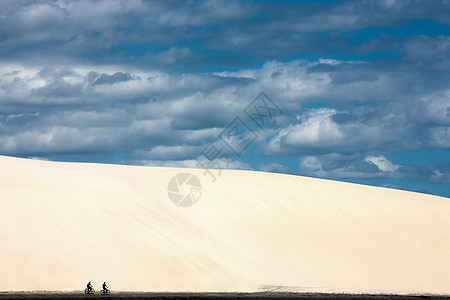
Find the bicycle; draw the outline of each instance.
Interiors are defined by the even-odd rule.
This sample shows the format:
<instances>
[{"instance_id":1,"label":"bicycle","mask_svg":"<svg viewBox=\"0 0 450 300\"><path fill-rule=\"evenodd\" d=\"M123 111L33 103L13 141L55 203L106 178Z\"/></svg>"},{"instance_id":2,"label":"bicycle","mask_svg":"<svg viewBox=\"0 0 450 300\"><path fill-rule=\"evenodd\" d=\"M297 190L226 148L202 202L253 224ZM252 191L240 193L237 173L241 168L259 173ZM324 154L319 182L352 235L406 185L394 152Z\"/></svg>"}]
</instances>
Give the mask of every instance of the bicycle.
<instances>
[{"instance_id":1,"label":"bicycle","mask_svg":"<svg viewBox=\"0 0 450 300\"><path fill-rule=\"evenodd\" d=\"M85 294L94 294L95 292L94 288L89 288L91 289L87 288L85 290Z\"/></svg>"},{"instance_id":2,"label":"bicycle","mask_svg":"<svg viewBox=\"0 0 450 300\"><path fill-rule=\"evenodd\" d=\"M100 295L110 295L110 290L108 289L102 289L100 293L102 294Z\"/></svg>"}]
</instances>

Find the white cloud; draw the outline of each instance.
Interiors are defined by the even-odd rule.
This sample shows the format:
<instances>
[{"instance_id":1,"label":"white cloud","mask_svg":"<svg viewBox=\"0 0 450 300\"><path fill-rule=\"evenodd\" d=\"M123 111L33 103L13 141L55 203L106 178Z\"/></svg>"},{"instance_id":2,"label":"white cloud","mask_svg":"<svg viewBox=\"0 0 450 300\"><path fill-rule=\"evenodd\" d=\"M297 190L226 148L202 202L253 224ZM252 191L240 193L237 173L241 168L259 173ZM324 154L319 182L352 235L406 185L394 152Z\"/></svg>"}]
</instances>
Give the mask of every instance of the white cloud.
<instances>
[{"instance_id":1,"label":"white cloud","mask_svg":"<svg viewBox=\"0 0 450 300\"><path fill-rule=\"evenodd\" d=\"M323 178L336 179L361 178L367 179L382 178L387 179L392 178L399 179L422 180L440 183L446 183L450 182L450 164L444 164L433 166L417 166L398 164L393 164L383 155L366 156L362 153L346 155L335 153L330 154L305 156L299 158L299 174L303 175Z\"/></svg>"},{"instance_id":2,"label":"white cloud","mask_svg":"<svg viewBox=\"0 0 450 300\"><path fill-rule=\"evenodd\" d=\"M369 156L364 159L365 162L368 162L374 164L380 171L387 172L393 172L397 170L398 168L398 166L391 163L385 156L381 155L379 156Z\"/></svg>"},{"instance_id":3,"label":"white cloud","mask_svg":"<svg viewBox=\"0 0 450 300\"><path fill-rule=\"evenodd\" d=\"M176 146L157 146L153 147L150 151L138 150L133 153L133 157L141 157L146 159L157 160L180 160L185 159L190 157L194 157L199 154L201 150L201 146L178 145Z\"/></svg>"},{"instance_id":4,"label":"white cloud","mask_svg":"<svg viewBox=\"0 0 450 300\"><path fill-rule=\"evenodd\" d=\"M450 90L447 90L440 93L435 93L426 96L420 99L420 108L417 112L417 117L419 120L423 118L424 122L441 125L450 125Z\"/></svg>"},{"instance_id":5,"label":"white cloud","mask_svg":"<svg viewBox=\"0 0 450 300\"><path fill-rule=\"evenodd\" d=\"M28 157L28 159L36 160L47 161L49 160L45 158L35 157Z\"/></svg>"},{"instance_id":6,"label":"white cloud","mask_svg":"<svg viewBox=\"0 0 450 300\"><path fill-rule=\"evenodd\" d=\"M373 151L420 149L424 144L447 148L448 132L445 126L430 129L428 137L422 140L413 134L416 127L428 122L445 125L448 118L448 93L434 93L427 97L420 96L407 102L388 100L381 104L369 101L377 95L354 84L370 85L380 93L385 92L378 88L378 82L352 82L335 86L332 81L334 74L344 67L349 69L369 65L357 61L349 62L326 59L310 62L301 60L288 62L271 61L256 69L245 69L235 72L223 72L219 74L188 73L182 74L109 65L61 67L27 67L15 64L3 64L0 68L0 103L6 112L5 116L27 114L36 118L19 117L14 123L0 120L0 139L4 141L1 147L6 154L25 153L37 150L52 153L70 151L69 145L61 135L52 134L63 131L72 132L72 140L80 139L73 148L79 151L108 151L108 147L112 149L128 149L129 153L138 153L148 159L189 159L193 152L188 150L206 144L216 139L224 127L236 116L245 116L242 109L262 91L266 91L285 113L278 119L278 127L256 132L259 138L256 142L265 153L273 155L298 154L352 153L356 151ZM330 104L330 108L301 108L312 99L326 99ZM188 147L186 151L175 151L184 145ZM93 84L100 78L104 78L103 84ZM27 143L23 138L26 134L31 136ZM345 104L355 99L361 99L349 105ZM390 74L386 73L379 76L389 78ZM24 112L24 103L30 104ZM161 149L170 149L165 155ZM333 109L333 103L341 106ZM418 111L423 112L418 119Z\"/></svg>"},{"instance_id":7,"label":"white cloud","mask_svg":"<svg viewBox=\"0 0 450 300\"><path fill-rule=\"evenodd\" d=\"M311 156L307 156L301 159L300 158L299 169L299 174L311 175L313 176L322 177L326 176L326 172L323 171L321 162L317 157Z\"/></svg>"},{"instance_id":8,"label":"white cloud","mask_svg":"<svg viewBox=\"0 0 450 300\"><path fill-rule=\"evenodd\" d=\"M352 152L367 149L377 149L385 144L391 144L393 148L400 134L405 139L409 137L409 132L408 124L399 124L404 117L400 115L391 114L379 116L378 120L362 119L367 118L364 114L373 114L373 111L348 111L346 110L340 111L330 108L306 109L301 114L297 114L292 117L285 127L280 129L267 145L264 149L268 154L293 154L298 153L303 154L307 153Z\"/></svg>"},{"instance_id":9,"label":"white cloud","mask_svg":"<svg viewBox=\"0 0 450 300\"><path fill-rule=\"evenodd\" d=\"M358 157L333 154L327 154L329 155L315 156L307 156L299 159L299 174L309 176L324 178L340 179L345 178L377 178L386 176L376 168L376 170L367 166L365 162Z\"/></svg>"},{"instance_id":10,"label":"white cloud","mask_svg":"<svg viewBox=\"0 0 450 300\"><path fill-rule=\"evenodd\" d=\"M131 163L141 165L153 166L168 167L195 168L196 169L204 169L202 165L198 163L198 161L194 159L190 160L136 160L124 162L125 163ZM230 160L228 167L226 168L223 162L220 164L214 164L213 160L211 164L211 168L205 169L206 172L208 170L215 173L221 172L225 172L229 169L240 170L252 170L251 166L242 161Z\"/></svg>"},{"instance_id":11,"label":"white cloud","mask_svg":"<svg viewBox=\"0 0 450 300\"><path fill-rule=\"evenodd\" d=\"M301 124L293 125L288 129L284 138L285 145L303 147L304 146L308 147L312 146L321 145L328 147L331 145L342 143L344 136L336 123L332 121L331 117L337 112L333 109L320 109L307 113L303 120L301 120Z\"/></svg>"},{"instance_id":12,"label":"white cloud","mask_svg":"<svg viewBox=\"0 0 450 300\"><path fill-rule=\"evenodd\" d=\"M290 168L284 165L275 162L271 162L273 163L262 164L259 166L259 170L267 172L288 173L291 173L292 171Z\"/></svg>"}]
</instances>

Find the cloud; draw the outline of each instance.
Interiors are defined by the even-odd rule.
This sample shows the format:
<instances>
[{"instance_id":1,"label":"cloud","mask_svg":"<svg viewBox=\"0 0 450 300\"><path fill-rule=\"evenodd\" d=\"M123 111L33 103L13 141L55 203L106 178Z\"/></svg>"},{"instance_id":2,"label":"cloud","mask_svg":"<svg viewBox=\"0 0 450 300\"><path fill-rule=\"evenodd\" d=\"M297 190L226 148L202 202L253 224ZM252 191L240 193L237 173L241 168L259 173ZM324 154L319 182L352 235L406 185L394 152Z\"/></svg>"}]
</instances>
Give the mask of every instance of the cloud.
<instances>
[{"instance_id":1,"label":"cloud","mask_svg":"<svg viewBox=\"0 0 450 300\"><path fill-rule=\"evenodd\" d=\"M429 132L430 145L436 147L446 149L450 149L450 127L436 127L430 129Z\"/></svg>"},{"instance_id":2,"label":"cloud","mask_svg":"<svg viewBox=\"0 0 450 300\"><path fill-rule=\"evenodd\" d=\"M33 63L62 64L75 61L79 63L88 61L97 64L125 64L146 69L155 68L162 70L196 70L199 66L213 68L218 66L247 68L250 61L255 58L266 60L303 55L326 56L341 54L379 53L388 49L395 53L409 52L412 57L426 57L426 53L438 53L437 58L446 58L448 38L444 36L430 37L389 36L389 28L402 28L414 23L433 20L444 27L450 23L448 2L440 1L425 4L415 1L376 2L370 1L320 3L226 1L222 2L205 0L192 2L164 1L98 1L83 0L79 1L1 2L0 13L1 61L19 62L25 59ZM423 28L430 28L430 36L443 28L438 26L432 27L425 23ZM359 79L346 77L338 76L335 82ZM375 80L374 75L366 75L366 80ZM372 28L372 32L360 32L367 28ZM394 44L398 47L386 47L386 44Z\"/></svg>"},{"instance_id":3,"label":"cloud","mask_svg":"<svg viewBox=\"0 0 450 300\"><path fill-rule=\"evenodd\" d=\"M184 160L195 156L199 154L201 150L201 146L177 145L175 146L156 146L149 151L136 150L133 155L135 157L145 157L146 159L159 160Z\"/></svg>"},{"instance_id":4,"label":"cloud","mask_svg":"<svg viewBox=\"0 0 450 300\"><path fill-rule=\"evenodd\" d=\"M36 160L47 161L49 160L45 158L35 157L28 157L28 159Z\"/></svg>"},{"instance_id":5,"label":"cloud","mask_svg":"<svg viewBox=\"0 0 450 300\"><path fill-rule=\"evenodd\" d=\"M332 78L343 68L349 73L353 66L356 72L372 64L323 59L311 62L301 60L284 63L275 61L267 62L261 68L211 74L194 73L174 74L156 71L144 72L138 69L120 71L117 66L87 66L26 68L22 66L8 65L3 66L0 84L0 101L5 116L27 112L29 120L22 118L23 127L12 127L11 119L1 127L9 133L9 138L15 139L13 129L22 130L31 125L44 134L50 130L48 124L78 130L84 127L99 127L112 136L121 150L127 142L133 150L148 150L152 145L167 146L183 145L193 133L208 129L215 130L216 134L241 112L254 96L264 90L275 99L284 112L273 135L261 134L267 142L260 145L264 152L271 155L329 153L351 153L359 151L392 151L418 149L429 145L446 148L446 126L448 122L448 89L421 94L405 100L402 93L391 97L393 91L379 90L377 95L384 100L372 101L373 94L365 92L356 85L375 85L368 90L378 89L379 80L372 82L353 82L334 84ZM333 107L302 108L302 104L319 99L329 102ZM210 135L197 140L195 146L209 142L214 138ZM19 151L21 143L14 143L8 149L25 153L24 149ZM388 70L382 72L378 70L378 77L392 76ZM426 128L420 136L416 131L421 127ZM320 66L321 71L309 71ZM102 131L91 129L89 134ZM158 125L159 130L149 129ZM147 142L146 149L139 149ZM26 111L21 103L27 103ZM102 146L91 147L102 150Z\"/></svg>"},{"instance_id":6,"label":"cloud","mask_svg":"<svg viewBox=\"0 0 450 300\"><path fill-rule=\"evenodd\" d=\"M23 66L7 65L0 68L0 150L3 154L32 156L37 155L73 155L103 153L122 151L141 155L146 154L147 159L162 159L163 155L162 149L179 149L179 152L169 151L165 152L164 160L187 158L194 153L190 150L217 139L220 132L245 106L245 102L237 99L252 100L253 96L244 89L255 81L234 77L225 77L209 74L170 74L161 72L123 71L114 71L115 66L101 66L93 67L77 66L73 68L63 67L45 67L29 69ZM236 89L242 89L240 93L236 93Z\"/></svg>"},{"instance_id":7,"label":"cloud","mask_svg":"<svg viewBox=\"0 0 450 300\"><path fill-rule=\"evenodd\" d=\"M161 52L157 54L157 59L163 63L168 64L172 64L178 62L182 60L185 60L189 58L193 55L189 49L190 48L182 47L171 47L169 50Z\"/></svg>"},{"instance_id":8,"label":"cloud","mask_svg":"<svg viewBox=\"0 0 450 300\"><path fill-rule=\"evenodd\" d=\"M288 167L284 165L275 162L271 162L273 163L262 164L259 166L259 170L267 172L282 173L292 173L292 170Z\"/></svg>"},{"instance_id":9,"label":"cloud","mask_svg":"<svg viewBox=\"0 0 450 300\"><path fill-rule=\"evenodd\" d=\"M300 174L309 175L311 175L321 177L326 175L322 167L322 162L316 157L312 156L308 156L302 159L301 160L299 166Z\"/></svg>"},{"instance_id":10,"label":"cloud","mask_svg":"<svg viewBox=\"0 0 450 300\"><path fill-rule=\"evenodd\" d=\"M335 153L318 156L304 156L299 159L299 174L316 177L336 179L349 178L376 178L387 177L378 167L371 163L369 163L362 158L360 154L348 155L343 155ZM389 174L388 177L395 177L396 174Z\"/></svg>"},{"instance_id":11,"label":"cloud","mask_svg":"<svg viewBox=\"0 0 450 300\"><path fill-rule=\"evenodd\" d=\"M382 178L387 179L392 178L396 179L421 180L439 183L446 183L450 182L449 172L450 168L450 164L444 164L421 166L416 166L400 164L395 164L388 160L384 155L370 156L365 157L363 153L359 153L351 155L343 155L334 153L324 155L308 156L304 156L299 159L299 174L316 177L335 179L347 179L351 178L370 179Z\"/></svg>"},{"instance_id":12,"label":"cloud","mask_svg":"<svg viewBox=\"0 0 450 300\"><path fill-rule=\"evenodd\" d=\"M102 74L97 78L93 84L94 85L109 84L111 85L120 82L124 82L129 81L133 79L131 75L129 74L124 73L120 72L117 72L111 75L106 74Z\"/></svg>"},{"instance_id":13,"label":"cloud","mask_svg":"<svg viewBox=\"0 0 450 300\"><path fill-rule=\"evenodd\" d=\"M365 162L371 163L375 165L380 171L387 172L393 172L398 169L398 166L395 165L388 161L385 156L381 155L379 156L369 156L364 159Z\"/></svg>"},{"instance_id":14,"label":"cloud","mask_svg":"<svg viewBox=\"0 0 450 300\"><path fill-rule=\"evenodd\" d=\"M349 108L345 103L341 109L327 108L308 109L298 112L296 119L291 121L286 127L280 129L264 148L265 153L274 155L281 154L292 154L337 153L351 153L370 150L372 151L381 150L415 149L425 142L416 140L408 119L403 110L396 111L392 108L375 103L354 104Z\"/></svg>"},{"instance_id":15,"label":"cloud","mask_svg":"<svg viewBox=\"0 0 450 300\"><path fill-rule=\"evenodd\" d=\"M85 145L87 151L103 151L107 146L116 145L116 150L130 147L131 151L148 151L155 146L199 146L212 141L231 120L243 113L244 108L260 91L265 90L283 110L284 114L279 118L274 131L258 132L260 148L268 155L335 153L350 153L365 151L391 151L419 149L429 145L446 148L446 126L448 122L448 89L430 92L428 96L418 95L405 101L401 95L390 99L390 91L381 102L371 100L373 94L360 93L355 84L379 84L375 82L338 84L341 93L333 94L332 89L336 86L331 79L342 66L360 68L360 64L322 59L316 62L296 61L284 63L274 61L264 64L261 68L211 74L194 73L176 74L155 71L145 72L137 69L120 71L116 66L87 66L26 68L22 66L4 65L0 71L0 100L3 118L0 130L10 141L2 147L4 153L27 153L33 149L55 153L69 151L69 147L55 146L61 139L44 139L48 132L59 132L63 127L68 131L82 132L77 136L91 136L91 146L82 141L77 145ZM28 132L38 132L41 137L39 143L48 143L48 147L28 148L27 143L17 142L19 131L22 135ZM311 99L322 99L335 107L302 108L302 104L308 104ZM332 66L331 71L311 72L307 71L318 66ZM421 127L426 129L421 136L415 132ZM204 136L205 130L213 130ZM381 77L389 75L387 70ZM103 143L107 136L109 143ZM348 100L345 95L352 94ZM104 136L95 137L97 133Z\"/></svg>"},{"instance_id":16,"label":"cloud","mask_svg":"<svg viewBox=\"0 0 450 300\"><path fill-rule=\"evenodd\" d=\"M215 176L217 181L223 173L230 169L239 170L252 170L251 166L241 161L231 160L227 168L205 168L194 159L192 160L136 160L126 161L122 163L131 164L151 166L183 168L205 169L204 175L207 180L213 180ZM208 173L211 172L211 174Z\"/></svg>"},{"instance_id":17,"label":"cloud","mask_svg":"<svg viewBox=\"0 0 450 300\"><path fill-rule=\"evenodd\" d=\"M419 109L416 115L417 119L427 124L434 125L450 125L450 90L446 90L439 93L432 93L419 100Z\"/></svg>"}]
</instances>

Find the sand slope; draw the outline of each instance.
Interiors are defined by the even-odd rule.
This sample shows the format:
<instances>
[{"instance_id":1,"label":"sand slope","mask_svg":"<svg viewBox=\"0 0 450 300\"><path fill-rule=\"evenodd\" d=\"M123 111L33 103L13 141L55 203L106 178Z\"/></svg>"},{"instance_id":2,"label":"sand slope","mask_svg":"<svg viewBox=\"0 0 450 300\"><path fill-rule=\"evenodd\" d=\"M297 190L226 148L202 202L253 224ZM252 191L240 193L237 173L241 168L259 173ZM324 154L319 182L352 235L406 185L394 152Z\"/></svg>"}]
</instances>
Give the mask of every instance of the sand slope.
<instances>
[{"instance_id":1,"label":"sand slope","mask_svg":"<svg viewBox=\"0 0 450 300\"><path fill-rule=\"evenodd\" d=\"M0 290L66 290L83 289L87 281L91 280L96 288L104 281L114 290L177 291L253 291L265 286L330 291L370 291L450 293L450 199L422 194L304 177L257 172L228 170L214 183L200 170L48 162L4 157L0 157ZM188 208L178 207L168 200L167 185L173 175L187 171L197 175L203 186L203 193L199 202Z\"/></svg>"}]
</instances>

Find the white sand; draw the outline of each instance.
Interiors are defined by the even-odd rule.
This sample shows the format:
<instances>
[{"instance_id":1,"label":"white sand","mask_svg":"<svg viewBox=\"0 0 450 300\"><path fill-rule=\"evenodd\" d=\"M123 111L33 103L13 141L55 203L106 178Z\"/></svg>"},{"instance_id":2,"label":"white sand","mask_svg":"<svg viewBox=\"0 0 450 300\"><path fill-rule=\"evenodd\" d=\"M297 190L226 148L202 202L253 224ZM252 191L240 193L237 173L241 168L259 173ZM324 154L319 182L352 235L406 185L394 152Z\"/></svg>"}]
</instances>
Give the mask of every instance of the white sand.
<instances>
[{"instance_id":1,"label":"white sand","mask_svg":"<svg viewBox=\"0 0 450 300\"><path fill-rule=\"evenodd\" d=\"M83 289L88 280L98 289L104 280L114 290L175 291L252 291L280 286L282 290L400 292L450 293L450 199L417 193L303 177L259 172L225 170L215 184L199 170L50 162L0 157L0 290L68 290ZM168 199L167 186L173 175L187 171L196 174L203 184L203 193L199 202L188 208L177 207Z\"/></svg>"}]
</instances>

